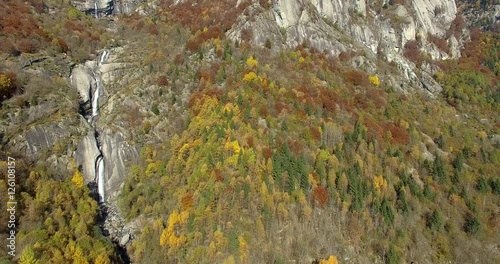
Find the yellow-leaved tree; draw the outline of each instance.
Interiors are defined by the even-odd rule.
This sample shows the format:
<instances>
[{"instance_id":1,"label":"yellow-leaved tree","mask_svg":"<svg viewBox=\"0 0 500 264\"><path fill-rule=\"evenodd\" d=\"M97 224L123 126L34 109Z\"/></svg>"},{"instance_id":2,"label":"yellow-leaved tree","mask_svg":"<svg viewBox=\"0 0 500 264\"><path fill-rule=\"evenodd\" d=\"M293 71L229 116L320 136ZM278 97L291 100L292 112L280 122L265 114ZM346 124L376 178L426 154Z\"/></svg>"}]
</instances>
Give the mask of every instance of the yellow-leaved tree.
<instances>
[{"instance_id":1,"label":"yellow-leaved tree","mask_svg":"<svg viewBox=\"0 0 500 264\"><path fill-rule=\"evenodd\" d=\"M10 87L11 83L11 82L10 78L6 75L4 74L0 74L0 89L5 89L9 87Z\"/></svg>"},{"instance_id":2,"label":"yellow-leaved tree","mask_svg":"<svg viewBox=\"0 0 500 264\"><path fill-rule=\"evenodd\" d=\"M387 182L382 175L379 175L374 177L373 182L374 187L378 194L381 190L385 190L387 187Z\"/></svg>"},{"instance_id":3,"label":"yellow-leaved tree","mask_svg":"<svg viewBox=\"0 0 500 264\"><path fill-rule=\"evenodd\" d=\"M84 254L83 250L78 246L75 249L75 251L72 257L73 259L73 264L88 264L88 262L85 257Z\"/></svg>"},{"instance_id":4,"label":"yellow-leaved tree","mask_svg":"<svg viewBox=\"0 0 500 264\"><path fill-rule=\"evenodd\" d=\"M253 81L254 80L258 79L258 77L255 72L250 72L246 74L245 74L243 78L244 81L249 82Z\"/></svg>"},{"instance_id":5,"label":"yellow-leaved tree","mask_svg":"<svg viewBox=\"0 0 500 264\"><path fill-rule=\"evenodd\" d=\"M11 95L15 90L15 86L11 75L10 77L9 74L6 74L0 73L0 97L7 96Z\"/></svg>"},{"instance_id":6,"label":"yellow-leaved tree","mask_svg":"<svg viewBox=\"0 0 500 264\"><path fill-rule=\"evenodd\" d=\"M239 247L239 251L240 263L248 263L248 245L244 238L241 236L238 237Z\"/></svg>"},{"instance_id":7,"label":"yellow-leaved tree","mask_svg":"<svg viewBox=\"0 0 500 264\"><path fill-rule=\"evenodd\" d=\"M76 170L72 178L72 182L78 187L82 187L84 184L84 178L81 172L77 170Z\"/></svg>"},{"instance_id":8,"label":"yellow-leaved tree","mask_svg":"<svg viewBox=\"0 0 500 264\"><path fill-rule=\"evenodd\" d=\"M331 255L328 260L320 260L320 264L338 264L338 260L337 260L336 256Z\"/></svg>"},{"instance_id":9,"label":"yellow-leaved tree","mask_svg":"<svg viewBox=\"0 0 500 264\"><path fill-rule=\"evenodd\" d=\"M370 83L378 87L380 85L380 81L377 75L371 75L373 76L369 76L369 79Z\"/></svg>"},{"instance_id":10,"label":"yellow-leaved tree","mask_svg":"<svg viewBox=\"0 0 500 264\"><path fill-rule=\"evenodd\" d=\"M182 225L180 224L185 224L189 215L188 211L183 211L179 214L175 209L170 215L168 221L168 226L163 231L160 237L160 245L163 246L167 245L171 248L177 248L181 245L185 243L187 239L185 235L177 236L174 231L177 224Z\"/></svg>"},{"instance_id":11,"label":"yellow-leaved tree","mask_svg":"<svg viewBox=\"0 0 500 264\"><path fill-rule=\"evenodd\" d=\"M35 254L35 253L32 247L31 246L27 246L22 252L22 254L19 261L20 264L37 264L40 262L36 259Z\"/></svg>"},{"instance_id":12,"label":"yellow-leaved tree","mask_svg":"<svg viewBox=\"0 0 500 264\"><path fill-rule=\"evenodd\" d=\"M249 68L254 68L258 66L258 61L252 56L251 56L247 59L246 64Z\"/></svg>"},{"instance_id":13,"label":"yellow-leaved tree","mask_svg":"<svg viewBox=\"0 0 500 264\"><path fill-rule=\"evenodd\" d=\"M103 254L102 254L98 256L95 261L95 264L109 264L111 263L109 257L107 255Z\"/></svg>"},{"instance_id":14,"label":"yellow-leaved tree","mask_svg":"<svg viewBox=\"0 0 500 264\"><path fill-rule=\"evenodd\" d=\"M232 150L235 154L239 154L239 153L241 150L241 148L238 142L238 141L234 140L236 141L228 142L226 142L225 145L225 149L230 150Z\"/></svg>"}]
</instances>

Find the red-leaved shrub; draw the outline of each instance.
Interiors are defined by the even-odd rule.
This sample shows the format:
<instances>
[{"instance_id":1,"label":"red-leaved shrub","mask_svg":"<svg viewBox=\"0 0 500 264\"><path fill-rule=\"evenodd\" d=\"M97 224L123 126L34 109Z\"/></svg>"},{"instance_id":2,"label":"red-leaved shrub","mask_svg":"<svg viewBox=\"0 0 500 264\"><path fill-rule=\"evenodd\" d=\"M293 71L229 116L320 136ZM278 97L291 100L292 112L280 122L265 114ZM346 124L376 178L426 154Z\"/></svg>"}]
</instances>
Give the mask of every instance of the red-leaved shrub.
<instances>
[{"instance_id":1,"label":"red-leaved shrub","mask_svg":"<svg viewBox=\"0 0 500 264\"><path fill-rule=\"evenodd\" d=\"M319 187L315 187L312 192L312 197L314 202L321 207L323 207L327 204L328 200L328 192L324 187L318 186Z\"/></svg>"}]
</instances>

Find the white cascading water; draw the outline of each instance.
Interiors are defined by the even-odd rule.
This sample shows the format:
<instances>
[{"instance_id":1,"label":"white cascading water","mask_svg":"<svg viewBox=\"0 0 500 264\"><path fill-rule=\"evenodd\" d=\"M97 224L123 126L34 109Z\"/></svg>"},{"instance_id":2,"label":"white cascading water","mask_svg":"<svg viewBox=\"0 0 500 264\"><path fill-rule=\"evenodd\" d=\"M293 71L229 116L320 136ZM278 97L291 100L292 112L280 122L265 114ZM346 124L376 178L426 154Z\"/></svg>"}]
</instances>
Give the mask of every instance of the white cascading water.
<instances>
[{"instance_id":1,"label":"white cascading water","mask_svg":"<svg viewBox=\"0 0 500 264\"><path fill-rule=\"evenodd\" d=\"M97 1L94 2L95 17L96 18L98 18Z\"/></svg>"},{"instance_id":2,"label":"white cascading water","mask_svg":"<svg viewBox=\"0 0 500 264\"><path fill-rule=\"evenodd\" d=\"M102 54L100 59L99 64L103 64L107 59L108 57L108 53L105 49Z\"/></svg>"},{"instance_id":3,"label":"white cascading water","mask_svg":"<svg viewBox=\"0 0 500 264\"><path fill-rule=\"evenodd\" d=\"M109 55L109 52L105 50L97 61L93 71L96 86L94 93L92 97L92 115L90 119L93 126L94 118L99 115L99 99L100 95L104 90L102 83L101 76L100 66L105 63ZM104 158L101 147L97 138L96 139L100 153L95 162L95 174L99 196L99 200L101 203L105 202L105 167Z\"/></svg>"},{"instance_id":4,"label":"white cascading water","mask_svg":"<svg viewBox=\"0 0 500 264\"><path fill-rule=\"evenodd\" d=\"M99 73L95 74L94 75L96 79L96 88L92 97L92 113L91 120L96 116L99 114L99 96L102 84L101 83Z\"/></svg>"},{"instance_id":5,"label":"white cascading water","mask_svg":"<svg viewBox=\"0 0 500 264\"><path fill-rule=\"evenodd\" d=\"M98 191L100 202L104 202L105 200L105 192L104 175L105 169L104 160L102 155L100 155L97 159L96 166L97 166L96 170L97 178Z\"/></svg>"}]
</instances>

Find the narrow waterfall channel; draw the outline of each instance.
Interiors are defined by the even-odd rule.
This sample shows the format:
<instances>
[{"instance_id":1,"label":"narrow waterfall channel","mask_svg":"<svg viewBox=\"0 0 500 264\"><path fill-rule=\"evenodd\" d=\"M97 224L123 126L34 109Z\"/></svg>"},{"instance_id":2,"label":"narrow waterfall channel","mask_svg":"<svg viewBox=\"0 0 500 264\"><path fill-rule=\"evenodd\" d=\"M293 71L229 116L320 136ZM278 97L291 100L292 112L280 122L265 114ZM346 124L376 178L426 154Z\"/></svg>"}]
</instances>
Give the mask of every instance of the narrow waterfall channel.
<instances>
[{"instance_id":1,"label":"narrow waterfall channel","mask_svg":"<svg viewBox=\"0 0 500 264\"><path fill-rule=\"evenodd\" d=\"M78 73L72 72L70 78L72 82L77 88L80 87L79 91L82 98L86 98L80 102L80 113L87 121L93 130L92 136L96 145L93 153L95 156L88 156L84 161L87 165L86 175L88 180L92 181L90 185L92 192L98 191L96 199L100 204L104 204L106 201L106 191L105 159L102 146L101 146L99 129L97 125L97 121L100 115L100 99L104 94L104 89L100 70L102 65L106 64L110 51L104 50L98 58L94 61L90 61L77 67L80 69ZM83 79L84 81L83 88L77 84ZM89 166L91 162L93 162L93 166Z\"/></svg>"},{"instance_id":2,"label":"narrow waterfall channel","mask_svg":"<svg viewBox=\"0 0 500 264\"><path fill-rule=\"evenodd\" d=\"M105 173L104 166L104 159L102 155L102 154L97 157L96 162L96 174L98 191L99 197L99 201L102 203L106 202L105 201L105 190L104 171Z\"/></svg>"},{"instance_id":3,"label":"narrow waterfall channel","mask_svg":"<svg viewBox=\"0 0 500 264\"><path fill-rule=\"evenodd\" d=\"M91 134L91 142L95 142L95 148L92 147L91 155L82 161L87 165L87 180L90 181L89 186L94 197L99 203L100 207L100 217L98 221L103 234L112 240L116 250L121 259L122 263L131 263L126 251L126 245L132 238L131 234L129 229L124 229L124 220L119 214L116 203L117 202L112 200L111 194L105 192L112 187L105 185L108 184L106 172L106 162L113 158L105 156L105 150L106 146L100 133L106 127L99 127L97 122L101 115L100 101L105 96L105 92L101 69L106 64L111 53L111 50L104 50L96 59L77 66L78 70L72 73L69 79L74 80L73 85L78 87L77 82L83 78L86 89L79 90L83 99L80 103L80 113L86 120L93 130Z\"/></svg>"},{"instance_id":4,"label":"narrow waterfall channel","mask_svg":"<svg viewBox=\"0 0 500 264\"><path fill-rule=\"evenodd\" d=\"M113 78L105 78L113 74L110 70L117 65L110 56L115 49L104 49L96 58L72 67L70 77L71 84L78 90L80 97L79 113L87 122L91 128L89 132L83 139L79 149L75 155L79 163L79 167L84 174L92 196L99 204L100 212L97 224L101 230L103 235L110 238L120 259L118 263L131 263L127 250L127 246L134 238L131 226L127 224L121 215L117 203L116 195L117 189L113 194L113 187L111 179L118 163L121 164L122 158L119 153L115 158L114 153L120 152L114 146L116 136L103 132L110 129L100 121L102 116L101 107L107 99L107 92L104 85ZM99 0L94 0L94 17L99 19L100 13ZM110 75L103 76L103 72ZM112 13L103 13L107 16ZM110 27L116 26L112 23Z\"/></svg>"},{"instance_id":5,"label":"narrow waterfall channel","mask_svg":"<svg viewBox=\"0 0 500 264\"><path fill-rule=\"evenodd\" d=\"M95 17L97 20L98 16L98 8L97 1L94 1L94 11Z\"/></svg>"},{"instance_id":6,"label":"narrow waterfall channel","mask_svg":"<svg viewBox=\"0 0 500 264\"><path fill-rule=\"evenodd\" d=\"M104 204L105 200L105 168L104 157L102 152L102 148L99 139L99 135L97 131L96 124L96 120L99 115L99 100L100 96L104 91L101 78L100 66L106 63L107 58L109 53L105 49L95 64L92 70L93 75L95 79L95 90L91 97L91 102L92 114L89 119L90 125L94 128L95 132L94 133L99 154L95 161L95 182L97 183L97 187L99 196L99 202Z\"/></svg>"}]
</instances>

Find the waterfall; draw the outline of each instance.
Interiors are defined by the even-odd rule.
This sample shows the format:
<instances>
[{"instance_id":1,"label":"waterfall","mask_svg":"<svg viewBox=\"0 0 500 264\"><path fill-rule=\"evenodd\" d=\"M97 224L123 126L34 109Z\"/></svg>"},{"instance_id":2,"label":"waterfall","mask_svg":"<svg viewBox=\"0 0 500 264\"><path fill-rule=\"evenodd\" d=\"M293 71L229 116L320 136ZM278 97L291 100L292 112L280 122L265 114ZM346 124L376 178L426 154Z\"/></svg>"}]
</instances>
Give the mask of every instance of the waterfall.
<instances>
[{"instance_id":1,"label":"waterfall","mask_svg":"<svg viewBox=\"0 0 500 264\"><path fill-rule=\"evenodd\" d=\"M94 162L94 181L96 182L99 196L99 202L104 203L105 201L105 164L101 144L99 141L98 136L96 125L96 119L99 114L99 101L100 95L104 92L104 88L102 82L100 67L101 65L106 63L109 55L109 51L104 50L101 55L96 61L92 69L92 76L95 82L95 89L91 97L91 103L92 113L88 120L91 125L95 131L95 136L97 147L99 151L97 156Z\"/></svg>"},{"instance_id":2,"label":"waterfall","mask_svg":"<svg viewBox=\"0 0 500 264\"><path fill-rule=\"evenodd\" d=\"M99 64L103 64L107 59L109 54L108 53L105 49L105 52L104 50L99 61Z\"/></svg>"},{"instance_id":3,"label":"waterfall","mask_svg":"<svg viewBox=\"0 0 500 264\"><path fill-rule=\"evenodd\" d=\"M124 219L120 214L115 197L112 192L108 192L112 186L107 186L110 175L106 175L114 165L109 163L112 158L106 155L110 149L108 145L109 141L104 137L100 137L100 133L106 128L104 123L98 122L103 113L100 113L102 103L103 95L106 100L106 90L104 86L111 77L109 72L110 68L104 66L111 57L111 50L104 50L93 60L81 64L77 66L78 71L71 70L71 82L77 89L81 97L79 114L88 121L90 131L85 139L83 149L83 155L76 154L77 160L80 156L84 157L78 163L85 175L85 179L91 181L88 186L91 190L91 194L99 204L100 213L97 222L104 236L108 237L112 240L118 256L113 263L131 263L130 259L127 253L126 245L133 241L132 227L126 225ZM103 9L99 9L99 0L94 0L94 17L99 18L101 11L106 15L112 15L113 1L104 3L111 5L106 5ZM103 78L101 70L106 73L108 78ZM88 146L87 142L93 142L95 146ZM107 7L111 7L111 13ZM91 6L89 12L91 15Z\"/></svg>"},{"instance_id":4,"label":"waterfall","mask_svg":"<svg viewBox=\"0 0 500 264\"><path fill-rule=\"evenodd\" d=\"M101 203L105 201L105 194L104 171L105 173L104 160L102 155L103 154L99 155L96 161L96 169L95 173L97 178L97 183L98 189L99 199Z\"/></svg>"},{"instance_id":5,"label":"waterfall","mask_svg":"<svg viewBox=\"0 0 500 264\"><path fill-rule=\"evenodd\" d=\"M97 1L94 1L95 18L98 18L98 10Z\"/></svg>"},{"instance_id":6,"label":"waterfall","mask_svg":"<svg viewBox=\"0 0 500 264\"><path fill-rule=\"evenodd\" d=\"M92 97L92 113L91 120L96 116L98 115L99 99L99 95L100 89L98 83L95 91ZM97 81L96 82L97 84Z\"/></svg>"},{"instance_id":7,"label":"waterfall","mask_svg":"<svg viewBox=\"0 0 500 264\"><path fill-rule=\"evenodd\" d=\"M95 79L96 85L96 89L94 93L92 105L92 119L99 115L99 98L101 91L103 88L101 77L100 66L105 63L109 54L105 49L101 55L95 65L97 69L93 71ZM104 158L101 146L96 135L96 140L100 153L96 160L95 165L95 173L98 190L99 198L101 203L105 202L105 167Z\"/></svg>"},{"instance_id":8,"label":"waterfall","mask_svg":"<svg viewBox=\"0 0 500 264\"><path fill-rule=\"evenodd\" d=\"M101 74L99 70L95 71L93 71L93 75L94 73L96 87L94 93L92 97L92 113L91 120L96 116L99 114L99 98L101 91L102 87L102 83L100 74Z\"/></svg>"}]
</instances>

